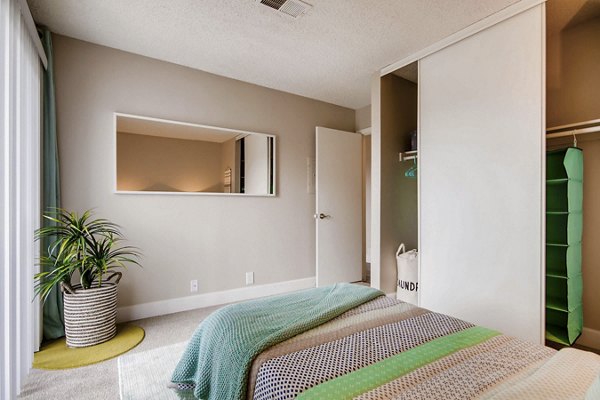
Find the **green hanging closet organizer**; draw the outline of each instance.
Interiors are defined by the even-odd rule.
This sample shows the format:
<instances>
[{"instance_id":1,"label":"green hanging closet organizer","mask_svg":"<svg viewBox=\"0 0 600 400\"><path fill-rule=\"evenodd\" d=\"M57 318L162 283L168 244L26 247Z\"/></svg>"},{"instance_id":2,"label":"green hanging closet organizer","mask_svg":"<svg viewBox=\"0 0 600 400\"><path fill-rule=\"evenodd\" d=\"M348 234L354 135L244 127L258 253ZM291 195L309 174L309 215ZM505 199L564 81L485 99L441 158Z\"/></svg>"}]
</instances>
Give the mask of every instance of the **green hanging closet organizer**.
<instances>
[{"instance_id":1,"label":"green hanging closet organizer","mask_svg":"<svg viewBox=\"0 0 600 400\"><path fill-rule=\"evenodd\" d=\"M548 152L546 166L547 171L546 178L546 339L561 344L572 345L582 332L583 322L582 297L582 244L583 206L583 154L580 148L571 147L566 149Z\"/></svg>"}]
</instances>

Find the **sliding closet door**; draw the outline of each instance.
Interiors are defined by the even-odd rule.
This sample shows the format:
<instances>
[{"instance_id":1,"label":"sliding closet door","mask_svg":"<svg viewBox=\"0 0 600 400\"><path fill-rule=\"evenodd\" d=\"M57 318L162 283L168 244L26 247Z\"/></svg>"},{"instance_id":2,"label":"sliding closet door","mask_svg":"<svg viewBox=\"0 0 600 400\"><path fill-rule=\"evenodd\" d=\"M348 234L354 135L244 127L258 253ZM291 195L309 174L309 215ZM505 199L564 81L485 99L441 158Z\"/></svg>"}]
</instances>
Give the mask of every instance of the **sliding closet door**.
<instances>
[{"instance_id":1,"label":"sliding closet door","mask_svg":"<svg viewBox=\"0 0 600 400\"><path fill-rule=\"evenodd\" d=\"M422 307L448 314L516 336L540 343L543 337L543 221L544 85L544 7L537 6L423 59L420 63L420 141L419 145L421 286L419 292Z\"/></svg>"}]
</instances>

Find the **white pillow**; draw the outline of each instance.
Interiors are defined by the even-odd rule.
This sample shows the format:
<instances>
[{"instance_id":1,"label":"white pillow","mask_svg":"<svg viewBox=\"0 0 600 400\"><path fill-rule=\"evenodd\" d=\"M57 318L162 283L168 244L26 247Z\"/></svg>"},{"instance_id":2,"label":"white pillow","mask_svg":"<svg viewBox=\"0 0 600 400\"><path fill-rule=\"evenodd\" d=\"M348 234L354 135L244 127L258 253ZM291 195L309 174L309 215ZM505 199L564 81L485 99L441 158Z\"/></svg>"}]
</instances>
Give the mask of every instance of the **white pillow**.
<instances>
[{"instance_id":1,"label":"white pillow","mask_svg":"<svg viewBox=\"0 0 600 400\"><path fill-rule=\"evenodd\" d=\"M600 374L599 374L594 381L590 386L586 393L585 400L596 400L600 399Z\"/></svg>"}]
</instances>

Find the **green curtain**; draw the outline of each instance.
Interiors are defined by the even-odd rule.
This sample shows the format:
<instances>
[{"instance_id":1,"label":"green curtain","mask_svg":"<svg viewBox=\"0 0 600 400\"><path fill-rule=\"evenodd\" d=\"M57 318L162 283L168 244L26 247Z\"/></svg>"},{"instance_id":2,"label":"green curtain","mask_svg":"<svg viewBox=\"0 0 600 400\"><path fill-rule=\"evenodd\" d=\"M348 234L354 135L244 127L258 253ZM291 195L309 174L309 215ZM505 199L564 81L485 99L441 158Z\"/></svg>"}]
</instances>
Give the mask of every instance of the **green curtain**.
<instances>
[{"instance_id":1,"label":"green curtain","mask_svg":"<svg viewBox=\"0 0 600 400\"><path fill-rule=\"evenodd\" d=\"M53 53L51 33L46 27L39 27L39 31L47 58L48 62L44 75L43 90L43 121L42 154L42 213L54 208L60 207L60 191L59 168L57 139L53 60ZM54 339L64 336L63 307L62 294L58 287L54 287L43 306L43 333L46 340ZM41 241L41 253L47 253L48 245L52 238ZM42 224L46 225L50 222L42 217Z\"/></svg>"}]
</instances>

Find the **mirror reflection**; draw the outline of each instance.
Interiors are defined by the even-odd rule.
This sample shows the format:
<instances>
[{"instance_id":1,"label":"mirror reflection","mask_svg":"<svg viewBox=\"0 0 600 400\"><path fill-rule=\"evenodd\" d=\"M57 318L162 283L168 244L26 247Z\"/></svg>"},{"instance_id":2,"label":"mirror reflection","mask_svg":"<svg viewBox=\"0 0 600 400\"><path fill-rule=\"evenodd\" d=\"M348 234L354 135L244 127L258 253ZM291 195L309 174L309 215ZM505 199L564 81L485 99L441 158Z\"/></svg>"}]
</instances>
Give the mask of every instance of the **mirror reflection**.
<instances>
[{"instance_id":1,"label":"mirror reflection","mask_svg":"<svg viewBox=\"0 0 600 400\"><path fill-rule=\"evenodd\" d=\"M181 122L120 114L116 114L117 192L225 193L269 196L275 194L275 165L274 161L275 149L275 137L271 135Z\"/></svg>"}]
</instances>

